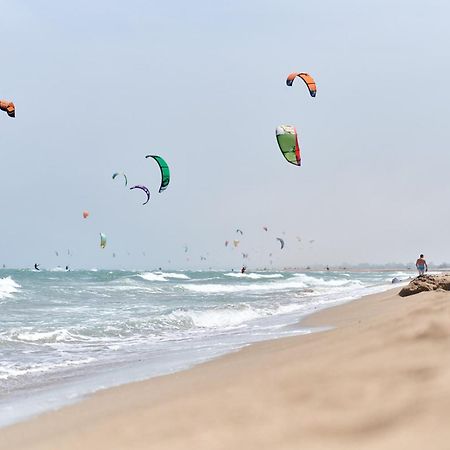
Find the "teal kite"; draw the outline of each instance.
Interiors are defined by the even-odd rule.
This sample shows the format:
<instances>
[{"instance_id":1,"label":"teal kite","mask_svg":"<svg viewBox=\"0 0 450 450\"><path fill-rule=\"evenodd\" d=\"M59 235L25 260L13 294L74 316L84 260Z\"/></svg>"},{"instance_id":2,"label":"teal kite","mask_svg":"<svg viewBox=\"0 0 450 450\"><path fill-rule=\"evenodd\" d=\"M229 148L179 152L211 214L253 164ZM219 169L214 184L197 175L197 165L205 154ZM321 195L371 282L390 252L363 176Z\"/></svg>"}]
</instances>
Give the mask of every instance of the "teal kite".
<instances>
[{"instance_id":1,"label":"teal kite","mask_svg":"<svg viewBox=\"0 0 450 450\"><path fill-rule=\"evenodd\" d=\"M127 177L124 172L122 173L117 172L113 174L112 177L113 181L117 176L122 175L124 177L125 185L126 187L127 185Z\"/></svg>"},{"instance_id":2,"label":"teal kite","mask_svg":"<svg viewBox=\"0 0 450 450\"><path fill-rule=\"evenodd\" d=\"M146 155L145 158L152 158L158 163L161 173L161 184L159 189L159 193L160 193L167 189L168 184L169 186L170 178L170 171L168 166L166 162L162 157L155 155Z\"/></svg>"}]
</instances>

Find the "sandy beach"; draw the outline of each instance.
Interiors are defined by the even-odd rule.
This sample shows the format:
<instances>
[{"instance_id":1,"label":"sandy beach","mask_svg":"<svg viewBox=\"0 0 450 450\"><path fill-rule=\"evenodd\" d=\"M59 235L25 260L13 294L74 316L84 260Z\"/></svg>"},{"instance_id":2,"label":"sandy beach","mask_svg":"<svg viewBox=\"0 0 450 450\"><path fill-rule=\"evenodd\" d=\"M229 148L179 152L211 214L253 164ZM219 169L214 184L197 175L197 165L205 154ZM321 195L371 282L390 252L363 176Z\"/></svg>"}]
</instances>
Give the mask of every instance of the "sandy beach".
<instances>
[{"instance_id":1,"label":"sandy beach","mask_svg":"<svg viewBox=\"0 0 450 450\"><path fill-rule=\"evenodd\" d=\"M442 291L426 292L404 298L399 297L398 289L374 295L312 315L302 323L309 326L334 326L329 331L259 343L234 353L183 372L102 391L79 403L0 430L0 447L6 449L297 449L448 449L450 440L448 421L450 408L450 293Z\"/></svg>"}]
</instances>

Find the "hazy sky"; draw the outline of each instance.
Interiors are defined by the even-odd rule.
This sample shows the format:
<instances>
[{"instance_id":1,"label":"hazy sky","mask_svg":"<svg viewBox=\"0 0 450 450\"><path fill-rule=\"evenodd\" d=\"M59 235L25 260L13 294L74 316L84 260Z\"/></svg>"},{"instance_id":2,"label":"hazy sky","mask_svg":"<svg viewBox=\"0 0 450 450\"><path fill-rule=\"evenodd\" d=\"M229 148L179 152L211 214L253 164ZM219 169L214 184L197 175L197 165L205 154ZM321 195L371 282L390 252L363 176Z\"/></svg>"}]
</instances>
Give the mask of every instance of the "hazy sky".
<instances>
[{"instance_id":1,"label":"hazy sky","mask_svg":"<svg viewBox=\"0 0 450 450\"><path fill-rule=\"evenodd\" d=\"M316 1L281 0L181 1L14 1L0 0L1 97L16 102L17 119L0 114L1 184L0 263L9 267L30 266L36 261L47 267L69 264L74 267L237 267L241 262L240 251L250 253L249 267L267 265L271 257L275 266L415 260L419 251L435 262L450 260L450 183L449 71L450 5L447 1ZM280 123L297 126L304 164L301 168L287 164L276 146L275 129ZM149 152L164 156L172 169L172 181L166 192L158 195L159 171L155 163L144 158ZM318 94L313 100L299 79L291 89L284 84L287 73L304 70L317 78ZM126 171L131 184L146 184L153 194L150 203L142 207L143 193L129 190L110 178L114 171ZM223 241L236 239L236 227L245 231L238 250L225 249ZM99 231L108 234L107 249L99 249ZM280 252L275 236L286 238L286 248ZM81 219L84 208L92 212L88 220Z\"/></svg>"}]
</instances>

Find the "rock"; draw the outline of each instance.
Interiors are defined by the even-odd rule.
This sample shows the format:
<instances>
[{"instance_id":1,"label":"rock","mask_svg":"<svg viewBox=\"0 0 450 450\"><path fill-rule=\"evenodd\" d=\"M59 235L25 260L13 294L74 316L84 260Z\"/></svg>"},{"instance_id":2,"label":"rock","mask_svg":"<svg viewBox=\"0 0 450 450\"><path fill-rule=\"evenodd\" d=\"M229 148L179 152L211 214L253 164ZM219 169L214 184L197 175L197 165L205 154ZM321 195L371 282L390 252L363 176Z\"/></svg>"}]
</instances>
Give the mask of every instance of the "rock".
<instances>
[{"instance_id":1,"label":"rock","mask_svg":"<svg viewBox=\"0 0 450 450\"><path fill-rule=\"evenodd\" d=\"M400 297L404 297L427 291L431 291L439 289L450 291L450 275L446 274L440 275L425 275L419 276L411 281L408 285L402 289L399 293Z\"/></svg>"}]
</instances>

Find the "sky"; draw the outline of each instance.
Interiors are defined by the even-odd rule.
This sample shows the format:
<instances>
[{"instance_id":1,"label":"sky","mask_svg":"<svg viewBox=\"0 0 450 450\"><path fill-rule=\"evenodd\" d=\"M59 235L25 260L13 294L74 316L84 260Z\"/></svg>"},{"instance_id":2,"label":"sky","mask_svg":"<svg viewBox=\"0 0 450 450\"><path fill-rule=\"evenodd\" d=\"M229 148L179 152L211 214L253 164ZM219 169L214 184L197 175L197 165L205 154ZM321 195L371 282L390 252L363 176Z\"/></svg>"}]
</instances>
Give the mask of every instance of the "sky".
<instances>
[{"instance_id":1,"label":"sky","mask_svg":"<svg viewBox=\"0 0 450 450\"><path fill-rule=\"evenodd\" d=\"M10 267L30 267L37 261L45 268L60 265L89 268L228 268L242 265L242 252L250 254L245 263L251 267L289 267L414 261L420 252L436 263L449 260L450 192L448 173L450 165L448 111L450 101L448 48L450 3L443 1L397 0L345 1L251 0L169 2L100 0L96 1L1 0L0 46L3 64L0 80L0 97L16 103L16 119L0 114L0 149L2 154L0 244L0 263ZM274 129L282 123L297 127L302 154L302 168L287 164L277 146ZM287 88L285 78L292 71L305 71L316 77L318 96L312 99L300 79ZM168 189L159 195L160 170L145 154L161 154L171 167L172 178ZM119 179L111 180L112 173L125 171L131 184L145 184L151 191L151 201L143 207L144 194L125 188ZM108 235L107 248L99 249L99 232ZM224 247L225 240L240 239L239 248ZM275 237L283 237L287 246L281 251ZM83 220L82 210L89 210L90 218Z\"/></svg>"}]
</instances>

